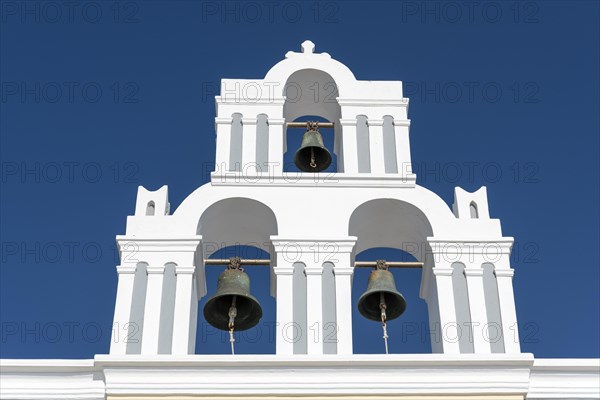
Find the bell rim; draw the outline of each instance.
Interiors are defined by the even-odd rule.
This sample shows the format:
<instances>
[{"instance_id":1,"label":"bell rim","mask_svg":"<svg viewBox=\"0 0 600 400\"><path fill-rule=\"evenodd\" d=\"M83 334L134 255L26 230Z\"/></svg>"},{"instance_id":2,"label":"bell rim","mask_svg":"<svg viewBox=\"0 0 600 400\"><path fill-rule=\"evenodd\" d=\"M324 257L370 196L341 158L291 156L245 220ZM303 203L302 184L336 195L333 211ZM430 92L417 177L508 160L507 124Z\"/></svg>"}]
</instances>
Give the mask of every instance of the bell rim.
<instances>
[{"instance_id":1,"label":"bell rim","mask_svg":"<svg viewBox=\"0 0 600 400\"><path fill-rule=\"evenodd\" d=\"M399 299L401 306L399 311L392 310L388 309L386 311L387 321L393 320L401 316L405 312L407 307L407 303L404 297L401 293L387 290L378 290L370 292L366 292L362 294L358 301L358 309L361 315L365 318L374 321L380 321L380 318L372 318L367 312L364 306L363 300L368 296L381 292L392 295Z\"/></svg>"},{"instance_id":2,"label":"bell rim","mask_svg":"<svg viewBox=\"0 0 600 400\"><path fill-rule=\"evenodd\" d=\"M327 160L324 164L325 166L321 169L317 170L313 170L307 169L300 167L301 163L299 163L298 155L300 150L300 149L295 153L294 158L294 164L303 172L311 172L315 173L320 172L328 168L331 164L333 160L331 153L326 147L317 147L325 151L326 157L327 155Z\"/></svg>"},{"instance_id":3,"label":"bell rim","mask_svg":"<svg viewBox=\"0 0 600 400\"><path fill-rule=\"evenodd\" d=\"M217 300L223 297L228 296L234 295L238 296L242 296L248 299L253 302L254 306L258 311L257 316L251 320L246 320L239 324L234 326L234 331L244 331L252 328L258 324L263 315L262 307L258 301L255 297L249 294L235 293L229 293L227 294L216 294L208 300L204 306L203 310L203 314L206 321L212 326L220 330L227 331L228 329L227 325L221 325L217 320L207 313L207 309Z\"/></svg>"}]
</instances>

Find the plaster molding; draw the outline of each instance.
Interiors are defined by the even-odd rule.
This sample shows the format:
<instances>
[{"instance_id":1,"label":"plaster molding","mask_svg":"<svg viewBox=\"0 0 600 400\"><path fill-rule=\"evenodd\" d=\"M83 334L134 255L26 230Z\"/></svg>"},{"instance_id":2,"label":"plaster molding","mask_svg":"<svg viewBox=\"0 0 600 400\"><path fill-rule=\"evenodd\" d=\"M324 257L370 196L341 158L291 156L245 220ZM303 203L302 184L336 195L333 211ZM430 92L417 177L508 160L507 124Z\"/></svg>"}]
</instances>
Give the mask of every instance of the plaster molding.
<instances>
[{"instance_id":1,"label":"plaster molding","mask_svg":"<svg viewBox=\"0 0 600 400\"><path fill-rule=\"evenodd\" d=\"M242 125L257 125L258 121L258 118L256 117L241 117Z\"/></svg>"},{"instance_id":2,"label":"plaster molding","mask_svg":"<svg viewBox=\"0 0 600 400\"><path fill-rule=\"evenodd\" d=\"M514 275L514 269L495 269L494 272L495 276L498 277L507 277L512 278Z\"/></svg>"},{"instance_id":3,"label":"plaster molding","mask_svg":"<svg viewBox=\"0 0 600 400\"><path fill-rule=\"evenodd\" d=\"M0 360L0 394L1 398L28 399L74 399L99 400L112 395L149 395L252 396L364 395L518 395L532 399L598 399L600 395L598 384L600 369L600 359L535 359L531 353L475 355L477 354L359 355L280 356L272 355L189 355L185 356L159 355L98 355L92 360Z\"/></svg>"},{"instance_id":4,"label":"plaster molding","mask_svg":"<svg viewBox=\"0 0 600 400\"><path fill-rule=\"evenodd\" d=\"M307 173L285 172L281 175L273 175L267 172L260 173L249 176L241 172L227 171L225 172L215 172L211 173L211 186L218 186L263 187L289 186L298 187L324 187L355 188L365 187L374 188L415 188L416 184L416 174L411 174L402 175L400 174L387 174L377 175L334 173Z\"/></svg>"},{"instance_id":5,"label":"plaster molding","mask_svg":"<svg viewBox=\"0 0 600 400\"><path fill-rule=\"evenodd\" d=\"M229 117L216 117L215 120L215 124L218 125L231 125L233 121L233 118Z\"/></svg>"},{"instance_id":6,"label":"plaster molding","mask_svg":"<svg viewBox=\"0 0 600 400\"><path fill-rule=\"evenodd\" d=\"M284 252L290 249L294 250L298 249L303 252L315 251L323 254L336 253L350 253L353 251L357 238L355 237L348 237L338 238L334 237L326 238L321 238L315 237L311 238L305 237L289 238L278 236L271 236L270 238L276 252Z\"/></svg>"},{"instance_id":7,"label":"plaster molding","mask_svg":"<svg viewBox=\"0 0 600 400\"><path fill-rule=\"evenodd\" d=\"M118 274L135 274L135 273L137 269L137 265L133 264L135 265L118 265L116 268Z\"/></svg>"},{"instance_id":8,"label":"plaster molding","mask_svg":"<svg viewBox=\"0 0 600 400\"><path fill-rule=\"evenodd\" d=\"M442 253L456 255L465 254L482 255L486 255L492 247L495 250L500 250L500 255L509 255L515 239L511 237L502 237L495 239L484 239L480 240L466 239L442 239L434 237L428 237L427 240L431 247L433 254Z\"/></svg>"},{"instance_id":9,"label":"plaster molding","mask_svg":"<svg viewBox=\"0 0 600 400\"><path fill-rule=\"evenodd\" d=\"M119 235L116 238L119 249L119 252L125 251L138 253L149 252L195 252L200 244L203 236L180 237L168 238L146 237Z\"/></svg>"},{"instance_id":10,"label":"plaster molding","mask_svg":"<svg viewBox=\"0 0 600 400\"><path fill-rule=\"evenodd\" d=\"M194 274L196 269L195 266L191 265L176 265L175 268L175 273L176 275L189 274Z\"/></svg>"},{"instance_id":11,"label":"plaster molding","mask_svg":"<svg viewBox=\"0 0 600 400\"><path fill-rule=\"evenodd\" d=\"M339 106L350 106L385 107L407 107L410 101L406 98L396 99L382 99L380 98L360 99L342 98L338 97L337 99Z\"/></svg>"},{"instance_id":12,"label":"plaster molding","mask_svg":"<svg viewBox=\"0 0 600 400\"><path fill-rule=\"evenodd\" d=\"M398 119L394 119L393 121L393 125L396 126L403 126L410 127L411 123L411 121L410 119L404 120Z\"/></svg>"},{"instance_id":13,"label":"plaster molding","mask_svg":"<svg viewBox=\"0 0 600 400\"><path fill-rule=\"evenodd\" d=\"M246 106L249 105L278 105L283 106L285 103L285 97L275 97L271 98L269 97L258 99L254 99L254 98L250 101L243 96L243 94L239 92L231 93L231 96L226 96L229 98L225 98L222 96L215 96L215 98L217 105L238 105L242 104ZM257 80L257 83L264 81L262 80Z\"/></svg>"}]
</instances>

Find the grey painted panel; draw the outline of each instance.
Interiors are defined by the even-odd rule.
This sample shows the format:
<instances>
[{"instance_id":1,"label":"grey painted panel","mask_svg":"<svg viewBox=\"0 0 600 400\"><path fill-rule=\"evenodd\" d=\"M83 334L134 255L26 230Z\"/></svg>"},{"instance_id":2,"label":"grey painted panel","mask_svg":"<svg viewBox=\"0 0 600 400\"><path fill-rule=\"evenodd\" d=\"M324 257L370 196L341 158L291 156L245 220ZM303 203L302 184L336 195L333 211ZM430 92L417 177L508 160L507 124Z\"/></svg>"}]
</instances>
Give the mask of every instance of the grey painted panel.
<instances>
[{"instance_id":1,"label":"grey painted panel","mask_svg":"<svg viewBox=\"0 0 600 400\"><path fill-rule=\"evenodd\" d=\"M357 135L357 141L358 173L371 173L370 162L370 154L369 133L367 123L367 117L363 115L359 115L357 118L357 125L356 129ZM347 155L351 157L353 155Z\"/></svg>"},{"instance_id":2,"label":"grey painted panel","mask_svg":"<svg viewBox=\"0 0 600 400\"><path fill-rule=\"evenodd\" d=\"M322 288L323 310L323 327L322 331L323 337L323 348L324 354L337 354L337 326L336 319L335 286L335 282L333 270L334 266L331 262L325 262L323 265Z\"/></svg>"},{"instance_id":3,"label":"grey painted panel","mask_svg":"<svg viewBox=\"0 0 600 400\"><path fill-rule=\"evenodd\" d=\"M385 173L397 173L398 171L396 149L396 144L394 128L393 123L393 118L390 116L385 116L383 119L383 137L384 155L384 159Z\"/></svg>"},{"instance_id":4,"label":"grey painted panel","mask_svg":"<svg viewBox=\"0 0 600 400\"><path fill-rule=\"evenodd\" d=\"M256 160L258 171L263 172L268 172L268 158L269 136L267 120L267 115L263 114L259 114L257 118L257 131L256 154Z\"/></svg>"},{"instance_id":5,"label":"grey painted panel","mask_svg":"<svg viewBox=\"0 0 600 400\"><path fill-rule=\"evenodd\" d=\"M241 171L242 155L242 123L241 121L242 115L238 113L232 114L231 137L230 144L230 148L229 171Z\"/></svg>"},{"instance_id":6,"label":"grey painted panel","mask_svg":"<svg viewBox=\"0 0 600 400\"><path fill-rule=\"evenodd\" d=\"M172 347L173 330L174 322L175 298L176 285L175 264L169 262L165 267L163 282L162 298L161 307L158 349L158 354L170 354Z\"/></svg>"},{"instance_id":7,"label":"grey painted panel","mask_svg":"<svg viewBox=\"0 0 600 400\"><path fill-rule=\"evenodd\" d=\"M482 266L484 272L483 277L484 294L485 298L486 310L488 318L488 332L492 353L504 353L505 351L504 343L502 339L502 324L498 290L496 278L494 274L494 266L490 263L484 263ZM512 340L512 338L505 338L508 340Z\"/></svg>"},{"instance_id":8,"label":"grey painted panel","mask_svg":"<svg viewBox=\"0 0 600 400\"><path fill-rule=\"evenodd\" d=\"M288 340L293 340L293 349L294 354L307 354L307 337L308 333L307 324L307 310L306 306L307 298L307 287L306 276L304 271L305 265L299 261L293 264L294 269L293 276L293 314L294 328L285 328L284 333L288 335Z\"/></svg>"},{"instance_id":9,"label":"grey painted panel","mask_svg":"<svg viewBox=\"0 0 600 400\"><path fill-rule=\"evenodd\" d=\"M130 315L130 320L127 332L126 334L125 327L116 327L119 331L118 339L127 341L126 348L126 354L141 354L142 335L143 327L145 302L147 285L147 263L138 263L134 279L134 284L132 296L132 301Z\"/></svg>"},{"instance_id":10,"label":"grey painted panel","mask_svg":"<svg viewBox=\"0 0 600 400\"><path fill-rule=\"evenodd\" d=\"M464 273L464 265L460 263L452 263L453 272L452 279L457 321L459 328L459 348L461 353L474 353L474 345L472 339L473 335L470 323L471 322L466 277ZM442 334L444 331L443 326L442 328Z\"/></svg>"},{"instance_id":11,"label":"grey painted panel","mask_svg":"<svg viewBox=\"0 0 600 400\"><path fill-rule=\"evenodd\" d=\"M437 291L437 285L435 279L430 279L429 295L427 304L428 308L428 315L430 336L432 353L443 353L443 348L442 331L440 325L440 320L439 305Z\"/></svg>"}]
</instances>

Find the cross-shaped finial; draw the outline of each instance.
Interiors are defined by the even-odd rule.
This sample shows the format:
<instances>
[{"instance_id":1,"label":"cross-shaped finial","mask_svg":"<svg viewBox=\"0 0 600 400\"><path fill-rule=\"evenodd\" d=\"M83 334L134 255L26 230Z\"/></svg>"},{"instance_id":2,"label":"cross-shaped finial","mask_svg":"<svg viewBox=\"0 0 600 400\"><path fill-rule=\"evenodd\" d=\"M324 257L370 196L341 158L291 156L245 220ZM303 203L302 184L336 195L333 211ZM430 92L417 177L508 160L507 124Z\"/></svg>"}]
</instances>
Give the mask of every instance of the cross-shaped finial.
<instances>
[{"instance_id":1,"label":"cross-shaped finial","mask_svg":"<svg viewBox=\"0 0 600 400\"><path fill-rule=\"evenodd\" d=\"M314 53L315 48L315 44L311 41L309 40L305 40L301 45L302 49L302 53Z\"/></svg>"}]
</instances>

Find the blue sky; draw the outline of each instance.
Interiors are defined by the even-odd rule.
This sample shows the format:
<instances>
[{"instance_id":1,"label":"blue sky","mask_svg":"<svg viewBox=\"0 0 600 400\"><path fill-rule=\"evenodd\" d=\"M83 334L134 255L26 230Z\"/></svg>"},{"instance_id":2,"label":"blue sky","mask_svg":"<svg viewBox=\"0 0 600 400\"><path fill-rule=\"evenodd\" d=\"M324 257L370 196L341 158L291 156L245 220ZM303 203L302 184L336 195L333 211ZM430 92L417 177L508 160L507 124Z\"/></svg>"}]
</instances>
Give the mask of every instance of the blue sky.
<instances>
[{"instance_id":1,"label":"blue sky","mask_svg":"<svg viewBox=\"0 0 600 400\"><path fill-rule=\"evenodd\" d=\"M6 358L88 358L108 352L116 285L114 236L125 232L126 215L133 215L137 185L153 190L168 183L172 209L207 179L214 160L214 94L221 78L260 78L290 50L299 51L301 41L311 39L319 52L327 52L348 66L360 80L404 80L405 96L410 98L411 149L419 184L437 192L450 206L455 185L471 191L487 185L491 216L502 220L503 233L516 239L512 265L516 270L514 286L523 350L539 357L599 357L599 108L599 3L594 1L470 2L407 1L285 2L275 6L270 3L223 2L161 1L97 1L68 6L61 2L0 1L0 11L1 238L0 305L2 328L0 356ZM419 271L396 273L397 284L409 303L406 315L390 324L391 352L429 353L425 305L418 297ZM356 351L366 353L382 352L380 327L355 315ZM198 352L227 352L227 342L199 320ZM274 300L267 297L266 271L248 269L264 307L266 324L274 320ZM239 352L275 352L265 326L258 337L249 334L239 340ZM363 259L401 256L389 250L371 250ZM358 297L367 283L362 270L355 280L354 295ZM213 292L218 269L209 271L209 292Z\"/></svg>"}]
</instances>

